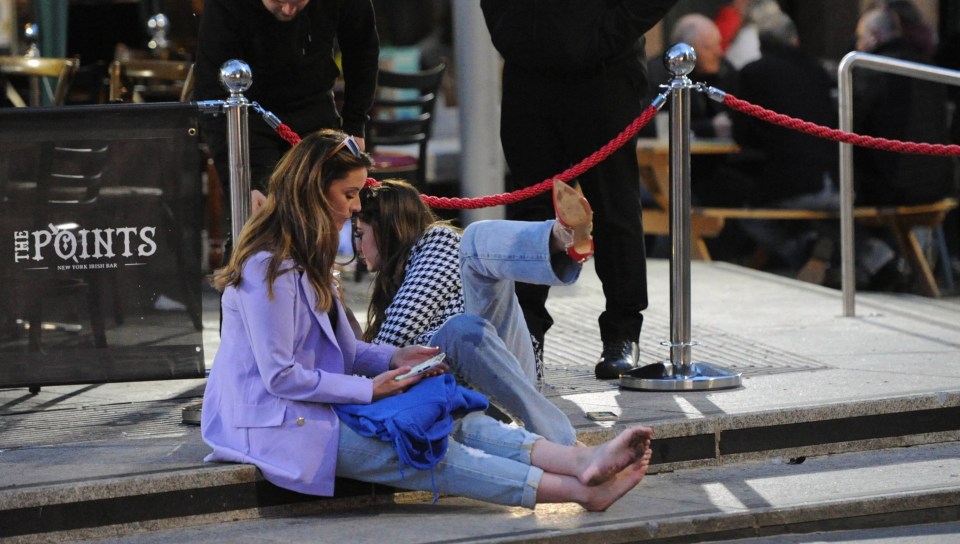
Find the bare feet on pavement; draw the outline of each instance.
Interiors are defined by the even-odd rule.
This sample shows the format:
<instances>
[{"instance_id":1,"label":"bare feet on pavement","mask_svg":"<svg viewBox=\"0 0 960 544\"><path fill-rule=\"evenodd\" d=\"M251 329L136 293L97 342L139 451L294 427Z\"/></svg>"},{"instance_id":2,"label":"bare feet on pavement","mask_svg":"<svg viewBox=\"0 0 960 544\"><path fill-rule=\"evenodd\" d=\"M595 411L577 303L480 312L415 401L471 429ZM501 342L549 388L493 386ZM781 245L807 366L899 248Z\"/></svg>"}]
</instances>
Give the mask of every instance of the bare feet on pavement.
<instances>
[{"instance_id":1,"label":"bare feet on pavement","mask_svg":"<svg viewBox=\"0 0 960 544\"><path fill-rule=\"evenodd\" d=\"M602 484L588 488L589 497L580 503L587 511L600 512L604 511L640 483L647 472L652 454L652 450L646 448L641 455L630 465Z\"/></svg>"},{"instance_id":2,"label":"bare feet on pavement","mask_svg":"<svg viewBox=\"0 0 960 544\"><path fill-rule=\"evenodd\" d=\"M591 486L600 484L612 478L630 466L648 451L653 432L649 427L638 426L627 429L611 440L602 444L588 448L576 448L581 457L577 477L582 484Z\"/></svg>"}]
</instances>

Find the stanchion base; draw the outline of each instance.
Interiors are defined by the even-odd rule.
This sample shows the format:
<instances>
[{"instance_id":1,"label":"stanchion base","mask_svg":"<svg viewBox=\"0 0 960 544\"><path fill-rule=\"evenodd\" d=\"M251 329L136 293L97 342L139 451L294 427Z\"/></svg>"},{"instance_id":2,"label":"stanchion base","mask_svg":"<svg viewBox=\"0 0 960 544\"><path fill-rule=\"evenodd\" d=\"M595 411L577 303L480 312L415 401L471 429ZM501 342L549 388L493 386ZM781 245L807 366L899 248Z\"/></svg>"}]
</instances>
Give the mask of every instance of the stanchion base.
<instances>
[{"instance_id":1,"label":"stanchion base","mask_svg":"<svg viewBox=\"0 0 960 544\"><path fill-rule=\"evenodd\" d=\"M629 389L663 391L708 390L732 388L741 386L742 373L734 373L726 369L705 362L693 362L685 371L681 368L675 366L669 361L663 361L628 371L620 376L620 387Z\"/></svg>"}]
</instances>

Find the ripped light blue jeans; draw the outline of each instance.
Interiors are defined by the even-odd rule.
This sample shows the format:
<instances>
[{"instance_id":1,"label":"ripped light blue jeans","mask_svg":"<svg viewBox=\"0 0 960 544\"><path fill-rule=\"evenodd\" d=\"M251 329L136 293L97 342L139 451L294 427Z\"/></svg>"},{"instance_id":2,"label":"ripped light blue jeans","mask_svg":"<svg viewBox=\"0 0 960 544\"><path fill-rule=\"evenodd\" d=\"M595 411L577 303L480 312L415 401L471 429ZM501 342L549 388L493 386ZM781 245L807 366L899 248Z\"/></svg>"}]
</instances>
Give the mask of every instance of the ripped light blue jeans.
<instances>
[{"instance_id":1,"label":"ripped light blue jeans","mask_svg":"<svg viewBox=\"0 0 960 544\"><path fill-rule=\"evenodd\" d=\"M449 441L447 454L432 470L417 470L407 467L401 473L399 457L393 444L372 438L360 436L346 425L340 424L339 443L336 475L366 482L382 484L410 490L433 491L435 482L438 493L460 496L508 506L521 506L532 509L536 504L536 494L544 470L531 465L531 454L534 442L542 438L521 428L508 426L479 412L473 412L458 420Z\"/></svg>"},{"instance_id":2,"label":"ripped light blue jeans","mask_svg":"<svg viewBox=\"0 0 960 544\"><path fill-rule=\"evenodd\" d=\"M536 365L530 334L514 291L514 281L548 285L562 285L574 283L582 267L563 254L550 254L550 238L553 222L497 221L478 221L469 225L462 236L460 265L466 313L450 318L432 337L431 344L441 348L454 372L471 387L487 395L492 402L523 423L526 429L558 444L573 445L576 441L576 433L565 414L538 391Z\"/></svg>"}]
</instances>

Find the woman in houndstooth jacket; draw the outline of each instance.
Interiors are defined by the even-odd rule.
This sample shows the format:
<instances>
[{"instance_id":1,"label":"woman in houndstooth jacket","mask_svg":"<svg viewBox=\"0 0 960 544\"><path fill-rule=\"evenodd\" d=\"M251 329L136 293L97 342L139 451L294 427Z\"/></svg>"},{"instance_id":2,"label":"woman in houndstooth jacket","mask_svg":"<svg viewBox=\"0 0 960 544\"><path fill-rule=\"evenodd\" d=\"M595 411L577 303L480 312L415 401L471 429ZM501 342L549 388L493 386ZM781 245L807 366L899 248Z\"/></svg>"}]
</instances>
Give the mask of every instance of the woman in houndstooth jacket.
<instances>
[{"instance_id":1,"label":"woman in houndstooth jacket","mask_svg":"<svg viewBox=\"0 0 960 544\"><path fill-rule=\"evenodd\" d=\"M420 343L441 347L457 375L468 385L485 393L493 402L532 431L562 444L574 444L577 437L567 417L538 391L540 374L530 336L513 289L515 280L546 285L569 285L578 279L582 264L592 252L590 229L592 213L585 199L566 184L555 184L555 200L561 203L568 223L579 228L564 227L560 222L483 221L470 225L463 234L446 222L438 222L413 186L400 180L389 180L361 192L362 211L357 216L356 236L359 254L370 270L376 272L364 340L377 344L403 346Z\"/></svg>"}]
</instances>

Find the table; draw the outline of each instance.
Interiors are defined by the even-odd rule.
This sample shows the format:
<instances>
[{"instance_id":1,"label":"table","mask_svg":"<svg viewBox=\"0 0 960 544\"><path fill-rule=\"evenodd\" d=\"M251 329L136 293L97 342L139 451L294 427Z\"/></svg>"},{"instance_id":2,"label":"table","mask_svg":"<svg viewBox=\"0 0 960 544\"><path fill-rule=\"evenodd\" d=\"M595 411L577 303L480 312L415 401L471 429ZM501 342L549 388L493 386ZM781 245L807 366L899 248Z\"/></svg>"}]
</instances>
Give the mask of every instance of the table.
<instances>
[{"instance_id":1,"label":"table","mask_svg":"<svg viewBox=\"0 0 960 544\"><path fill-rule=\"evenodd\" d=\"M669 235L670 185L670 169L669 140L658 138L638 138L637 143L637 157L641 174L641 181L654 199L659 208L646 208L643 212L644 233L654 235ZM701 260L710 260L709 253L704 238L717 236L723 230L724 222L723 217L712 217L701 215L692 209L691 214L691 258ZM690 154L723 154L738 153L741 149L732 139L704 138L690 139Z\"/></svg>"}]
</instances>

